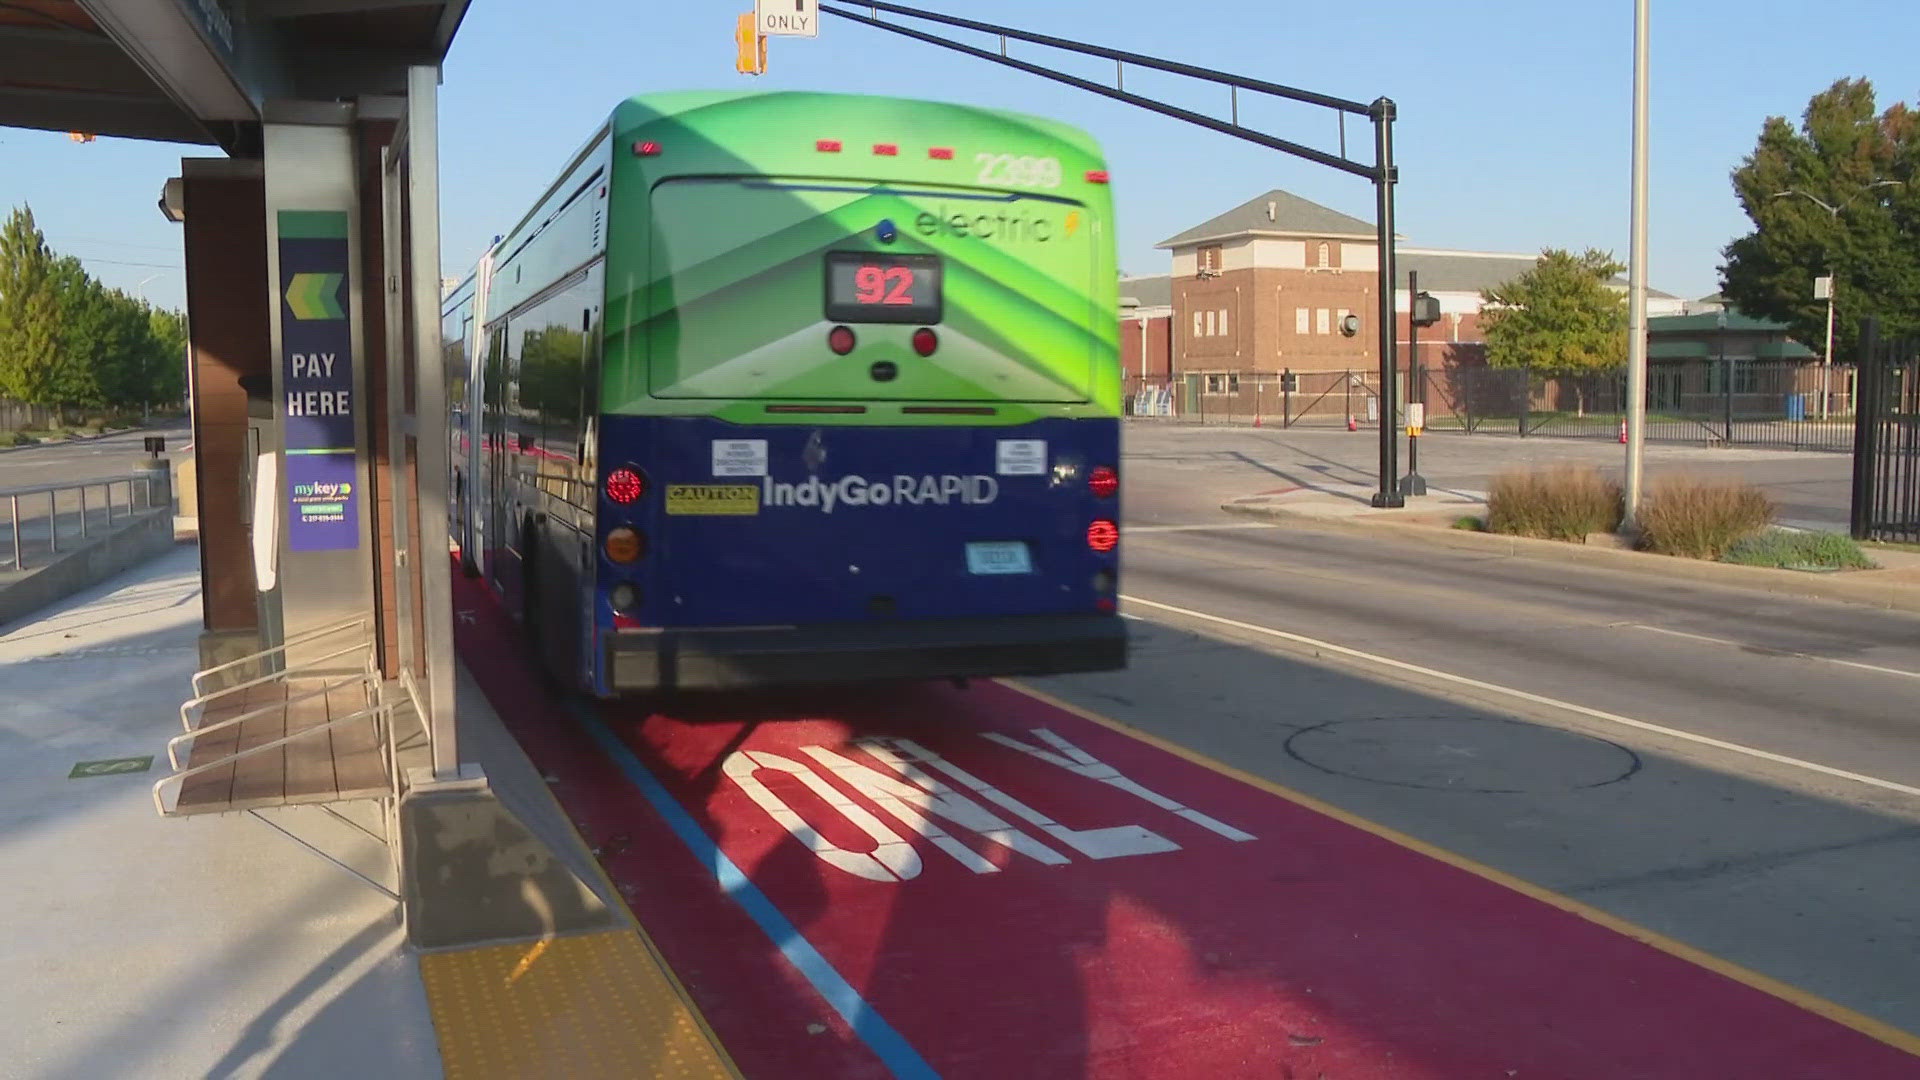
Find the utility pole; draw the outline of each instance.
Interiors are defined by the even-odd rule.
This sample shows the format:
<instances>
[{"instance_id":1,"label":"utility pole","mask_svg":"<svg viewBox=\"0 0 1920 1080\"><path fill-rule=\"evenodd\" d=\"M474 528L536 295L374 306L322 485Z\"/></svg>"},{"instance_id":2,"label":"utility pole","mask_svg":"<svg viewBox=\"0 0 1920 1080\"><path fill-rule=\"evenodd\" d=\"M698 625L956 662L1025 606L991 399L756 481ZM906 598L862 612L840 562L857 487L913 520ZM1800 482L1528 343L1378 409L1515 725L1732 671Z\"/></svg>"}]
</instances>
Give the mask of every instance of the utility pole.
<instances>
[{"instance_id":1,"label":"utility pole","mask_svg":"<svg viewBox=\"0 0 1920 1080\"><path fill-rule=\"evenodd\" d=\"M1627 449L1623 527L1631 528L1636 522L1642 493L1647 354L1646 289L1648 170L1649 0L1635 0L1634 88L1632 150L1629 348L1626 409Z\"/></svg>"}]
</instances>

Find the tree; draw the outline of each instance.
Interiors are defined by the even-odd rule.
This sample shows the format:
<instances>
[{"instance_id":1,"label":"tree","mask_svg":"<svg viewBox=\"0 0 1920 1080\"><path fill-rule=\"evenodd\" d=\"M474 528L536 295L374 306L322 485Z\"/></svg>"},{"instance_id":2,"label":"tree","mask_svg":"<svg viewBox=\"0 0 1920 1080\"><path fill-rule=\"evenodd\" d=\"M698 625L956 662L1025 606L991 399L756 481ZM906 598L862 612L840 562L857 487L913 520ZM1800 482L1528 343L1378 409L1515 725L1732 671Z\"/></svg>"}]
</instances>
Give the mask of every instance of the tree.
<instances>
[{"instance_id":1,"label":"tree","mask_svg":"<svg viewBox=\"0 0 1920 1080\"><path fill-rule=\"evenodd\" d=\"M1626 362L1628 314L1626 297L1608 284L1625 269L1609 254L1591 249L1578 256L1560 249L1545 250L1530 271L1483 293L1482 323L1490 366L1519 368L1550 375L1590 375L1615 371ZM1584 412L1584 393L1576 388L1580 411Z\"/></svg>"},{"instance_id":2,"label":"tree","mask_svg":"<svg viewBox=\"0 0 1920 1080\"><path fill-rule=\"evenodd\" d=\"M0 231L0 393L31 404L55 404L54 388L59 357L60 309L54 258L34 220L30 208L24 206L14 210Z\"/></svg>"},{"instance_id":3,"label":"tree","mask_svg":"<svg viewBox=\"0 0 1920 1080\"><path fill-rule=\"evenodd\" d=\"M1920 330L1920 116L1900 102L1877 114L1874 91L1868 80L1842 80L1811 98L1799 128L1780 116L1764 121L1756 148L1731 175L1735 191L1755 230L1727 245L1722 273L1722 294L1743 312L1787 323L1798 340L1818 345L1825 339L1826 301L1814 299L1813 278L1830 272L1834 278L1835 355L1851 357L1860 318L1876 314L1893 334Z\"/></svg>"}]
</instances>

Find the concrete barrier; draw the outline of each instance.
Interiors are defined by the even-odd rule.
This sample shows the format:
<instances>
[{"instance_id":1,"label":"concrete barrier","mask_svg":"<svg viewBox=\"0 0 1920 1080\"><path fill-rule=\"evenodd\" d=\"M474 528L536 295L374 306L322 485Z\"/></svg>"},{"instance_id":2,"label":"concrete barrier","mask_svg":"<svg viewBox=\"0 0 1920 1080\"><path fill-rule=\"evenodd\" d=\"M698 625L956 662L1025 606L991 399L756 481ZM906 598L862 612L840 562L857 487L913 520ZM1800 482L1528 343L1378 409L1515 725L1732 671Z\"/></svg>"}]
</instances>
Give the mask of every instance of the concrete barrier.
<instances>
[{"instance_id":1,"label":"concrete barrier","mask_svg":"<svg viewBox=\"0 0 1920 1080\"><path fill-rule=\"evenodd\" d=\"M166 551L175 544L173 516L170 507L162 506L144 511L109 534L90 538L85 544L70 551L63 551L54 561L31 569L0 586L0 626L24 617L57 600L105 580Z\"/></svg>"}]
</instances>

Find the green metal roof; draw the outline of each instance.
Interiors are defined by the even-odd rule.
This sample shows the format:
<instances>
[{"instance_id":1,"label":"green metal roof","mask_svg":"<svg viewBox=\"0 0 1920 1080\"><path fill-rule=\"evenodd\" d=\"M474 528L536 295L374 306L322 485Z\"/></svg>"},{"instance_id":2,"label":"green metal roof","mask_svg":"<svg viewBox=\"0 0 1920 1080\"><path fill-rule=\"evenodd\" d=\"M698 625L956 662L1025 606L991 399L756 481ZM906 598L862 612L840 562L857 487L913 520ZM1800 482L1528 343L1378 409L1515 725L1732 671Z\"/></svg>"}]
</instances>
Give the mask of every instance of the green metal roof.
<instances>
[{"instance_id":1,"label":"green metal roof","mask_svg":"<svg viewBox=\"0 0 1920 1080\"><path fill-rule=\"evenodd\" d=\"M1648 348L1648 358L1653 359L1703 359L1710 355L1708 343L1700 341L1675 340L1677 341L1650 341Z\"/></svg>"}]
</instances>

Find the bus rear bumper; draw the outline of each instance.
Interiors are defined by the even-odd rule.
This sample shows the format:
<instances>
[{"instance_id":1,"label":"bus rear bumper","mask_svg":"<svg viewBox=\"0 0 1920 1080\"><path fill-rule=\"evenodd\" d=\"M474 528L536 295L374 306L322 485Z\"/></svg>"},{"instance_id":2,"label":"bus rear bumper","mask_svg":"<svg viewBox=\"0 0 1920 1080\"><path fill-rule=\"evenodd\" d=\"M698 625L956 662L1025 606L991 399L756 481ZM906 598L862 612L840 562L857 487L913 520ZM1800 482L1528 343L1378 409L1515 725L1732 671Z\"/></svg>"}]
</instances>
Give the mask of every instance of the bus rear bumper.
<instances>
[{"instance_id":1,"label":"bus rear bumper","mask_svg":"<svg viewBox=\"0 0 1920 1080\"><path fill-rule=\"evenodd\" d=\"M897 679L931 679L1041 675L1122 669L1126 664L1127 634L1123 621L1116 615L1072 615L982 619L893 621L794 628L669 630L640 634L619 634L606 639L608 683L614 692L663 689L701 690Z\"/></svg>"}]
</instances>

